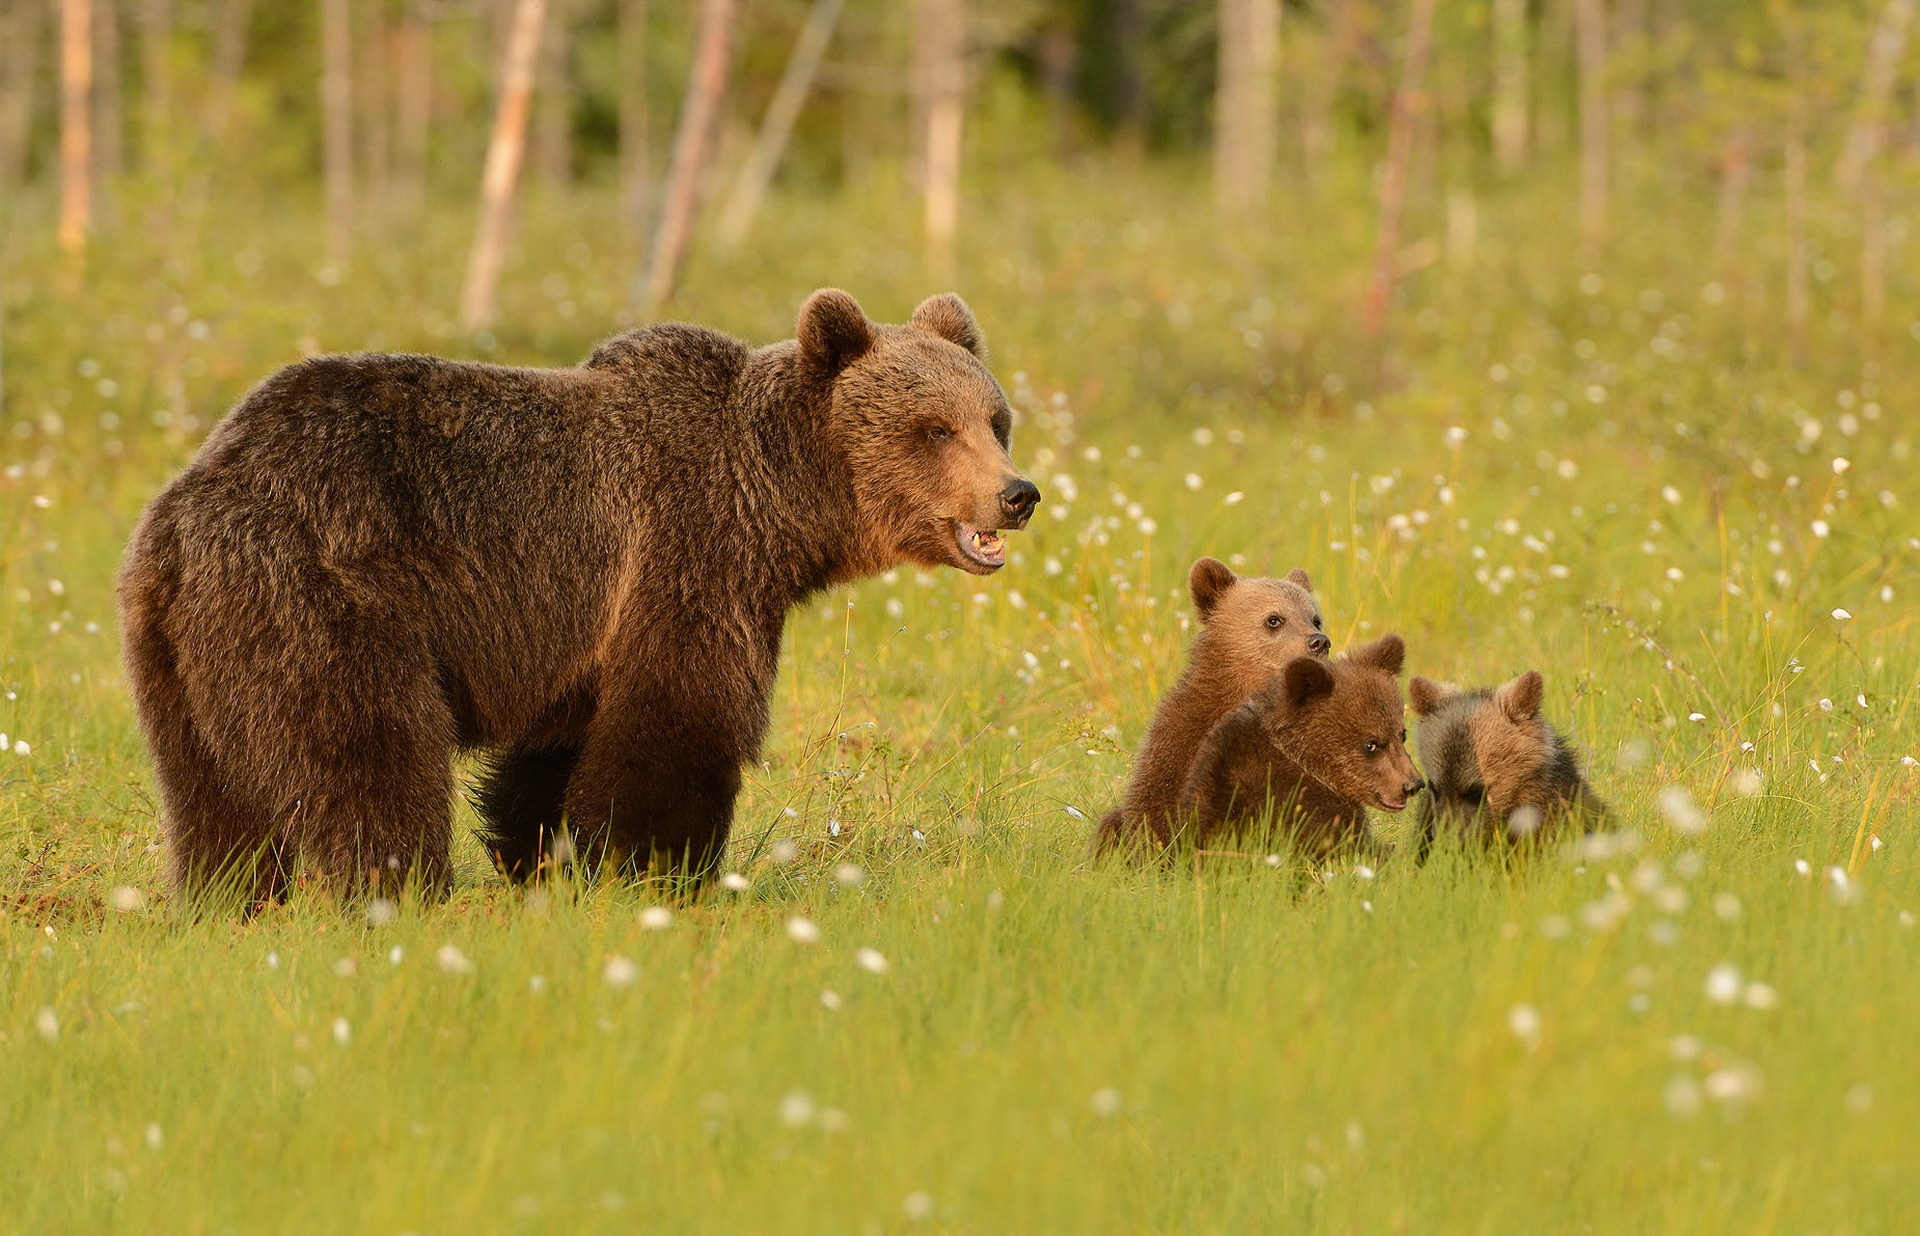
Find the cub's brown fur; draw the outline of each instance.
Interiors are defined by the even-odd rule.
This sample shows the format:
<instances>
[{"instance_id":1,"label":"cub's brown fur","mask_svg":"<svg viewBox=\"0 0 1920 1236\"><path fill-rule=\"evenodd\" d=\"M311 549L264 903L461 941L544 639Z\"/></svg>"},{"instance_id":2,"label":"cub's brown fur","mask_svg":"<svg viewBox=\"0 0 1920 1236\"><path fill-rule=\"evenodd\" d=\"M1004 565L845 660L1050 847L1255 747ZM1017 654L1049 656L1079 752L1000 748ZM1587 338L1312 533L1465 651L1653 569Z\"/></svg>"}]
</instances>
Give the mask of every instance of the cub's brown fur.
<instances>
[{"instance_id":1,"label":"cub's brown fur","mask_svg":"<svg viewBox=\"0 0 1920 1236\"><path fill-rule=\"evenodd\" d=\"M1575 753L1565 739L1540 715L1545 683L1540 672L1530 671L1497 688L1466 691L1417 676L1409 682L1409 696L1417 717L1416 747L1427 776L1427 789L1417 802L1415 816L1418 852L1424 855L1440 828L1447 828L1463 837L1488 842L1504 837L1546 836L1561 830L1568 819L1592 819L1604 813L1604 806L1582 777Z\"/></svg>"},{"instance_id":2,"label":"cub's brown fur","mask_svg":"<svg viewBox=\"0 0 1920 1236\"><path fill-rule=\"evenodd\" d=\"M1404 662L1404 643L1392 633L1328 662L1305 656L1290 662L1271 683L1213 727L1194 761L1180 800L1180 814L1197 846L1207 846L1267 818L1305 852L1320 858L1345 843L1370 847L1365 808L1399 811L1422 783L1405 749L1404 708L1396 678Z\"/></svg>"},{"instance_id":3,"label":"cub's brown fur","mask_svg":"<svg viewBox=\"0 0 1920 1236\"><path fill-rule=\"evenodd\" d=\"M1099 822L1092 839L1095 856L1119 846L1140 847L1151 841L1163 847L1171 843L1180 793L1197 748L1216 722L1252 695L1289 661L1304 654L1325 657L1331 651L1307 572L1296 568L1280 579L1239 577L1221 561L1204 556L1191 567L1188 586L1202 625L1190 651L1188 668L1163 698L1139 749L1125 799Z\"/></svg>"},{"instance_id":4,"label":"cub's brown fur","mask_svg":"<svg viewBox=\"0 0 1920 1236\"><path fill-rule=\"evenodd\" d=\"M478 748L490 763L477 797L486 845L510 876L532 874L564 821L583 860L707 875L726 843L743 764L760 750L787 609L809 593L908 561L990 574L1004 559L998 528L1024 526L1040 494L1009 460L1009 405L985 364L979 327L957 296L929 298L906 326L875 326L845 291L818 291L801 310L796 339L756 350L714 331L676 323L614 337L573 370L516 369L399 355L336 356L294 365L268 378L227 415L186 470L148 506L120 575L126 666L163 795L171 874L188 894L228 877L258 900L283 894L296 855L344 891L399 885L411 871L431 889L447 883L452 753Z\"/></svg>"}]
</instances>

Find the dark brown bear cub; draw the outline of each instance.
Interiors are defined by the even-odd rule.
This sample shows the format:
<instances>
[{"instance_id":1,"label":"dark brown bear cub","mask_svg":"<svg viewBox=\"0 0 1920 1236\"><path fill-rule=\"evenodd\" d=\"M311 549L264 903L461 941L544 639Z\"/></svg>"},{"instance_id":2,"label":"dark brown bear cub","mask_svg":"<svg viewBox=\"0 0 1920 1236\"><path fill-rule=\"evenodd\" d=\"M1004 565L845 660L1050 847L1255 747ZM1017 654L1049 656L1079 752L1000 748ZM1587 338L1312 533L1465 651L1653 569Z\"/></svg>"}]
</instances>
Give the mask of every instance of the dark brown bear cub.
<instances>
[{"instance_id":1,"label":"dark brown bear cub","mask_svg":"<svg viewBox=\"0 0 1920 1236\"><path fill-rule=\"evenodd\" d=\"M1490 842L1506 836L1517 840L1559 832L1568 820L1591 821L1604 814L1604 806L1582 776L1575 753L1565 739L1541 716L1545 680L1538 671L1530 671L1497 688L1465 691L1417 676L1409 682L1410 701L1417 716L1416 746L1427 775L1427 790L1415 804L1416 846L1423 856L1442 827L1464 838Z\"/></svg>"},{"instance_id":2,"label":"dark brown bear cub","mask_svg":"<svg viewBox=\"0 0 1920 1236\"><path fill-rule=\"evenodd\" d=\"M1396 679L1405 658L1401 637L1390 634L1328 662L1307 656L1291 661L1267 687L1215 725L1197 754L1181 795L1180 813L1195 846L1209 846L1265 820L1306 854L1320 859L1346 843L1371 848L1365 809L1400 811L1422 783L1405 749L1404 706Z\"/></svg>"},{"instance_id":3,"label":"dark brown bear cub","mask_svg":"<svg viewBox=\"0 0 1920 1236\"><path fill-rule=\"evenodd\" d=\"M259 901L284 893L293 859L302 857L340 891L397 887L412 872L430 889L447 883L453 752L480 749L490 764L478 797L485 843L508 875L532 874L564 824L584 862L708 875L726 843L743 764L761 748L786 612L807 594L906 562L991 574L1005 561L999 529L1024 527L1040 495L1008 457L1011 416L970 311L956 296L929 298L904 326L875 326L846 292L822 290L801 309L796 339L756 350L717 332L675 323L618 336L573 370L517 369L384 354L322 358L285 368L251 392L216 429L187 470L152 502L134 536L120 579L125 652L133 693L160 780L171 873L187 894L229 878Z\"/></svg>"},{"instance_id":4,"label":"dark brown bear cub","mask_svg":"<svg viewBox=\"0 0 1920 1236\"><path fill-rule=\"evenodd\" d=\"M1215 558L1203 557L1190 570L1189 589L1203 627L1193 641L1187 670L1163 698L1138 751L1124 800L1097 825L1092 843L1095 856L1116 848L1144 848L1149 841L1163 848L1171 842L1180 793L1196 750L1215 723L1254 693L1288 662L1303 654L1325 657L1331 649L1306 571L1295 569L1282 579L1241 577Z\"/></svg>"}]
</instances>

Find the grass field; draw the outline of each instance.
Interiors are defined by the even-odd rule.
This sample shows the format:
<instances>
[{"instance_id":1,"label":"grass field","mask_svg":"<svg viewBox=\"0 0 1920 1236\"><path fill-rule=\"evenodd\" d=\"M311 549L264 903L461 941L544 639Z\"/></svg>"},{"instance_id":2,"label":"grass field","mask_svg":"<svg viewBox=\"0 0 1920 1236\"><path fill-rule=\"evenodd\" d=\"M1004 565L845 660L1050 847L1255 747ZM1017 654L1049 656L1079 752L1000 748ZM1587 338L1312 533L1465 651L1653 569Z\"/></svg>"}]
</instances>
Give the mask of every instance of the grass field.
<instances>
[{"instance_id":1,"label":"grass field","mask_svg":"<svg viewBox=\"0 0 1920 1236\"><path fill-rule=\"evenodd\" d=\"M1021 419L1013 444L1047 501L999 578L895 572L795 611L764 767L751 771L727 866L752 882L667 911L640 885L509 890L461 829L459 888L446 904L344 914L310 891L250 922L193 920L160 885L156 800L117 661L112 575L136 514L246 385L305 351L382 347L563 365L619 326L631 261L606 199L529 202L497 339L456 339L449 324L468 224L398 228L349 270L318 265L306 208L229 198L200 236L130 221L83 275L54 260L41 200L18 204L4 279L6 410L0 433L0 1068L0 1229L38 1231L1910 1231L1920 1222L1920 1083L1909 1035L1920 1020L1920 789L1915 280L1903 253L1884 325L1858 322L1845 213L1819 215L1812 320L1794 332L1781 313L1779 224L1756 205L1738 260L1716 268L1698 195L1648 179L1606 253L1573 254L1568 192L1550 181L1480 201L1477 243L1420 219L1384 359L1355 333L1371 230L1361 181L1291 196L1277 224L1217 228L1193 179L1099 167L1022 174L972 201L954 286L974 304ZM1477 853L1311 873L1253 856L1170 870L1089 869L1083 847L1186 644L1185 567L1203 552L1256 572L1311 571L1338 647L1397 629L1414 672L1476 684L1543 669L1552 717L1588 752L1610 831L1517 870ZM746 252L699 259L675 312L761 342L785 337L807 291L838 283L896 322L930 290L902 192L883 184L836 199L782 201Z\"/></svg>"}]
</instances>

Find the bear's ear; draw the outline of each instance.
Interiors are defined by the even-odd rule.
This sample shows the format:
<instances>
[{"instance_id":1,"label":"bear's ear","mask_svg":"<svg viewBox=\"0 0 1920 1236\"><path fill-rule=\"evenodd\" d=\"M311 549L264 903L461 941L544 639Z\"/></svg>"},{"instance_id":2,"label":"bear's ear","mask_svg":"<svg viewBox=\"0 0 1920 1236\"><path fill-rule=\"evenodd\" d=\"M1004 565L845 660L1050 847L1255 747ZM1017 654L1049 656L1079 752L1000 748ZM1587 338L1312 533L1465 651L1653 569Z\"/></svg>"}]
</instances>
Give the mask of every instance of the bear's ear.
<instances>
[{"instance_id":1,"label":"bear's ear","mask_svg":"<svg viewBox=\"0 0 1920 1236\"><path fill-rule=\"evenodd\" d=\"M1220 598L1237 580L1235 573L1224 563L1212 557L1202 557L1191 568L1189 578L1190 593L1203 624L1209 619Z\"/></svg>"},{"instance_id":2,"label":"bear's ear","mask_svg":"<svg viewBox=\"0 0 1920 1236\"><path fill-rule=\"evenodd\" d=\"M1509 720L1517 724L1532 720L1538 716L1543 702L1544 688L1543 676L1537 671L1528 671L1498 688L1493 697Z\"/></svg>"},{"instance_id":3,"label":"bear's ear","mask_svg":"<svg viewBox=\"0 0 1920 1236\"><path fill-rule=\"evenodd\" d=\"M835 375L870 349L876 340L875 329L855 299L845 291L828 287L815 292L801 308L796 333L802 355L808 362L829 375Z\"/></svg>"},{"instance_id":4,"label":"bear's ear","mask_svg":"<svg viewBox=\"0 0 1920 1236\"><path fill-rule=\"evenodd\" d=\"M1307 572L1300 568L1294 568L1288 572L1285 578L1309 593L1312 593L1312 585Z\"/></svg>"},{"instance_id":5,"label":"bear's ear","mask_svg":"<svg viewBox=\"0 0 1920 1236\"><path fill-rule=\"evenodd\" d=\"M1408 685L1409 698L1416 716L1423 717L1429 716L1447 701L1459 695L1458 689L1447 684L1439 683L1421 676L1414 676Z\"/></svg>"},{"instance_id":6,"label":"bear's ear","mask_svg":"<svg viewBox=\"0 0 1920 1236\"><path fill-rule=\"evenodd\" d=\"M1291 706L1297 709L1315 699L1332 695L1335 683L1332 671L1326 662L1312 656L1302 656L1289 661L1280 673L1286 697Z\"/></svg>"},{"instance_id":7,"label":"bear's ear","mask_svg":"<svg viewBox=\"0 0 1920 1236\"><path fill-rule=\"evenodd\" d=\"M986 356L984 337L970 309L958 295L946 293L929 297L916 308L910 320L912 326L936 335L963 348L983 361Z\"/></svg>"},{"instance_id":8,"label":"bear's ear","mask_svg":"<svg viewBox=\"0 0 1920 1236\"><path fill-rule=\"evenodd\" d=\"M1400 673L1404 663L1405 649L1402 637L1391 633L1352 650L1346 656L1348 661L1358 665L1379 669L1396 676Z\"/></svg>"}]
</instances>

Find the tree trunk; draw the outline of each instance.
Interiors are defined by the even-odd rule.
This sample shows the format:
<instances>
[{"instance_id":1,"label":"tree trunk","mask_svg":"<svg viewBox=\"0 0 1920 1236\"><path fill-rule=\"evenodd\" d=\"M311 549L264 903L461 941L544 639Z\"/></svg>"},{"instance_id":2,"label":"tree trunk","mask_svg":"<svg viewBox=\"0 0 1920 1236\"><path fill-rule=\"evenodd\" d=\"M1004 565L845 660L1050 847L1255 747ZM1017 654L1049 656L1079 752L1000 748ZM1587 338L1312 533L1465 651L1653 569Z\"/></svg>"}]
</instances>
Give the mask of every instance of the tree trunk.
<instances>
[{"instance_id":1,"label":"tree trunk","mask_svg":"<svg viewBox=\"0 0 1920 1236\"><path fill-rule=\"evenodd\" d=\"M924 222L927 268L936 278L945 279L951 271L953 242L957 230L966 72L966 32L964 0L916 0L914 11L914 46L915 78L921 92L924 118Z\"/></svg>"},{"instance_id":2,"label":"tree trunk","mask_svg":"<svg viewBox=\"0 0 1920 1236\"><path fill-rule=\"evenodd\" d=\"M142 74L141 127L140 146L142 170L151 177L164 178L171 167L170 154L175 137L173 126L173 83L172 62L173 0L140 0L140 43Z\"/></svg>"},{"instance_id":3,"label":"tree trunk","mask_svg":"<svg viewBox=\"0 0 1920 1236\"><path fill-rule=\"evenodd\" d=\"M1215 104L1215 175L1217 204L1230 214L1247 214L1265 205L1271 180L1277 116L1277 82L1280 9L1278 0L1219 0L1218 81Z\"/></svg>"},{"instance_id":4,"label":"tree trunk","mask_svg":"<svg viewBox=\"0 0 1920 1236\"><path fill-rule=\"evenodd\" d=\"M1720 179L1715 240L1715 269L1723 273L1730 271L1736 263L1743 227L1745 197L1752 175L1752 165L1749 135L1743 130L1735 133L1723 149L1720 160Z\"/></svg>"},{"instance_id":5,"label":"tree trunk","mask_svg":"<svg viewBox=\"0 0 1920 1236\"><path fill-rule=\"evenodd\" d=\"M417 0L408 4L393 31L391 60L395 80L394 103L395 204L409 215L419 213L426 201L428 144L431 124L432 80L431 30L427 12L427 0Z\"/></svg>"},{"instance_id":6,"label":"tree trunk","mask_svg":"<svg viewBox=\"0 0 1920 1236\"><path fill-rule=\"evenodd\" d=\"M736 245L744 239L779 163L841 11L845 0L815 0L756 136L754 146L739 171L718 227L722 244Z\"/></svg>"},{"instance_id":7,"label":"tree trunk","mask_svg":"<svg viewBox=\"0 0 1920 1236\"><path fill-rule=\"evenodd\" d=\"M619 0L617 57L619 66L618 109L618 131L622 216L635 238L648 235L648 201L650 189L647 89L647 0Z\"/></svg>"},{"instance_id":8,"label":"tree trunk","mask_svg":"<svg viewBox=\"0 0 1920 1236\"><path fill-rule=\"evenodd\" d=\"M354 178L352 58L351 0L320 0L322 57L321 80L323 166L327 255L337 262L344 262L351 253L354 225Z\"/></svg>"},{"instance_id":9,"label":"tree trunk","mask_svg":"<svg viewBox=\"0 0 1920 1236\"><path fill-rule=\"evenodd\" d=\"M359 6L357 70L355 76L357 107L354 122L360 146L359 179L362 212L366 221L378 227L389 199L392 164L392 132L394 67L389 58L389 28L384 0L364 0Z\"/></svg>"},{"instance_id":10,"label":"tree trunk","mask_svg":"<svg viewBox=\"0 0 1920 1236\"><path fill-rule=\"evenodd\" d=\"M504 259L514 195L522 160L547 0L517 0L502 67L497 111L484 165L479 224L469 263L460 311L461 328L471 333L486 329L494 318L496 282Z\"/></svg>"},{"instance_id":11,"label":"tree trunk","mask_svg":"<svg viewBox=\"0 0 1920 1236\"><path fill-rule=\"evenodd\" d=\"M1917 0L1889 0L1879 19L1869 46L1858 109L1845 147L1835 170L1835 181L1843 191L1850 193L1859 187L1868 165L1880 149L1884 139L1889 104L1897 65L1904 47Z\"/></svg>"},{"instance_id":12,"label":"tree trunk","mask_svg":"<svg viewBox=\"0 0 1920 1236\"><path fill-rule=\"evenodd\" d=\"M93 0L93 69L95 104L95 131L94 156L96 195L103 198L108 187L124 170L124 121L121 40L118 0ZM96 201L96 214L103 202Z\"/></svg>"},{"instance_id":13,"label":"tree trunk","mask_svg":"<svg viewBox=\"0 0 1920 1236\"><path fill-rule=\"evenodd\" d=\"M192 174L185 191L183 212L191 225L196 227L209 195L213 163L225 144L244 63L252 0L224 0L217 17L212 71L207 86L192 164Z\"/></svg>"},{"instance_id":14,"label":"tree trunk","mask_svg":"<svg viewBox=\"0 0 1920 1236\"><path fill-rule=\"evenodd\" d=\"M1527 0L1494 0L1492 15L1494 43L1495 81L1492 115L1492 129L1497 158L1502 169L1510 173L1519 171L1527 160L1529 128L1529 61Z\"/></svg>"},{"instance_id":15,"label":"tree trunk","mask_svg":"<svg viewBox=\"0 0 1920 1236\"><path fill-rule=\"evenodd\" d=\"M1583 238L1590 243L1600 241L1606 234L1609 168L1606 18L1603 0L1573 0L1579 96L1580 168L1580 222Z\"/></svg>"},{"instance_id":16,"label":"tree trunk","mask_svg":"<svg viewBox=\"0 0 1920 1236\"><path fill-rule=\"evenodd\" d=\"M1351 55L1354 41L1356 0L1333 0L1323 47L1314 64L1307 69L1301 106L1301 138L1304 169L1310 177L1318 175L1332 145L1332 113L1346 64Z\"/></svg>"},{"instance_id":17,"label":"tree trunk","mask_svg":"<svg viewBox=\"0 0 1920 1236\"><path fill-rule=\"evenodd\" d=\"M733 0L702 0L694 63L690 71L662 199L661 213L638 297L640 312L650 315L672 297L690 239L702 174L717 133L727 81L735 17Z\"/></svg>"},{"instance_id":18,"label":"tree trunk","mask_svg":"<svg viewBox=\"0 0 1920 1236\"><path fill-rule=\"evenodd\" d=\"M1630 139L1638 135L1645 112L1645 64L1649 43L1648 20L1648 0L1617 0L1611 32L1613 52L1616 62L1613 76L1617 84L1613 98L1614 136L1616 140Z\"/></svg>"},{"instance_id":19,"label":"tree trunk","mask_svg":"<svg viewBox=\"0 0 1920 1236\"><path fill-rule=\"evenodd\" d=\"M12 5L4 26L6 38L0 48L0 114L0 189L22 183L26 180L45 6L37 0L23 0Z\"/></svg>"},{"instance_id":20,"label":"tree trunk","mask_svg":"<svg viewBox=\"0 0 1920 1236\"><path fill-rule=\"evenodd\" d=\"M549 16L541 47L539 75L542 87L534 103L531 161L540 179L550 185L562 186L571 182L573 169L572 130L573 87L571 78L572 40L571 12L568 0L548 0Z\"/></svg>"},{"instance_id":21,"label":"tree trunk","mask_svg":"<svg viewBox=\"0 0 1920 1236\"><path fill-rule=\"evenodd\" d=\"M1399 245L1399 231L1409 162L1412 151L1417 109L1423 105L1423 80L1430 47L1434 0L1412 0L1400 82L1393 99L1387 159L1379 187L1379 231L1375 263L1364 312L1364 325L1367 335L1377 337L1382 333L1392 298Z\"/></svg>"},{"instance_id":22,"label":"tree trunk","mask_svg":"<svg viewBox=\"0 0 1920 1236\"><path fill-rule=\"evenodd\" d=\"M84 252L91 223L91 147L92 41L90 0L59 0L60 32L61 129L60 134L61 195L57 242L64 251L77 256Z\"/></svg>"}]
</instances>

